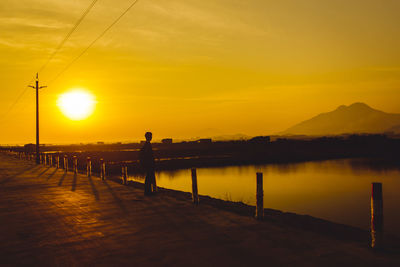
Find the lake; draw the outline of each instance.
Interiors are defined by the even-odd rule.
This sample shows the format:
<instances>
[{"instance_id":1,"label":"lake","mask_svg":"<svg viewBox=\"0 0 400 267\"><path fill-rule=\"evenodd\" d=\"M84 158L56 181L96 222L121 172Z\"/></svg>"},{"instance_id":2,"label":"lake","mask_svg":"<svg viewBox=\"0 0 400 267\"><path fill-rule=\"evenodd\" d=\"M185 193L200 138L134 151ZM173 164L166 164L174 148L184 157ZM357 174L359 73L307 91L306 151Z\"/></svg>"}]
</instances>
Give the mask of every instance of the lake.
<instances>
[{"instance_id":1,"label":"lake","mask_svg":"<svg viewBox=\"0 0 400 267\"><path fill-rule=\"evenodd\" d=\"M400 167L383 161L360 159L345 159L286 164L272 164L252 166L236 166L212 168L197 168L199 194L230 201L239 201L255 206L256 178L256 172L264 172L264 207L289 212L308 215L362 228L369 229L370 219L370 199L372 182L383 182L384 214L385 231L400 236L399 226L400 222ZM191 192L191 170L179 170L177 171L162 171L157 174L157 184L162 187L184 191Z\"/></svg>"}]
</instances>

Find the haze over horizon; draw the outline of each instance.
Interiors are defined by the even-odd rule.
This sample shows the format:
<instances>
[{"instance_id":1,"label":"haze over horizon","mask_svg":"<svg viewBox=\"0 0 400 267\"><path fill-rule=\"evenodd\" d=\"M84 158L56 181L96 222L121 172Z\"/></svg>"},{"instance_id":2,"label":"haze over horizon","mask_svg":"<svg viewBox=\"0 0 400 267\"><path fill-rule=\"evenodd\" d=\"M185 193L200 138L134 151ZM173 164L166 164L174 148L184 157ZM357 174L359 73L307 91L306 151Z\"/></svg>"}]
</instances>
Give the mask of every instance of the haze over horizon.
<instances>
[{"instance_id":1,"label":"haze over horizon","mask_svg":"<svg viewBox=\"0 0 400 267\"><path fill-rule=\"evenodd\" d=\"M196 1L192 0L150 1L140 0L136 6L73 65L55 81L50 83L58 73L117 17L133 1L123 0L104 0L97 3L61 50L40 75L41 83L50 87L41 90L41 143L109 142L141 139L145 131L151 130L157 140L164 137L183 138L241 133L252 136L277 133L320 113L335 110L338 106L361 102L386 113L400 113L400 51L400 32L399 1L391 0L319 1L315 0L305 1L286 0L282 1ZM73 25L91 1L32 0L0 1L0 70L0 76L4 89L0 90L0 120L2 124L0 143L29 143L35 140L34 90L29 88L13 109L8 111L12 104ZM97 103L93 115L82 121L72 121L64 116L57 107L58 96L75 88L82 88L94 94Z\"/></svg>"}]
</instances>

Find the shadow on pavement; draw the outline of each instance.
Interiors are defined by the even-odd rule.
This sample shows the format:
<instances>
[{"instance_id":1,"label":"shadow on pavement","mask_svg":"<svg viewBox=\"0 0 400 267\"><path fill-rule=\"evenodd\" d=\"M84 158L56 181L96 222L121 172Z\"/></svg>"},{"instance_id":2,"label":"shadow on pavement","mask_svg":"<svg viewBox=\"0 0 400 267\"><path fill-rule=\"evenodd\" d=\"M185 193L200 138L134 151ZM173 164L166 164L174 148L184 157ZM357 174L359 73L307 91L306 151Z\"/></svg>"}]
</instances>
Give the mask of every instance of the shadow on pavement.
<instances>
[{"instance_id":1,"label":"shadow on pavement","mask_svg":"<svg viewBox=\"0 0 400 267\"><path fill-rule=\"evenodd\" d=\"M98 191L95 186L93 182L91 177L89 175L88 179L91 186L92 192L93 190L93 195L94 195L96 200L99 200L99 196Z\"/></svg>"},{"instance_id":2,"label":"shadow on pavement","mask_svg":"<svg viewBox=\"0 0 400 267\"><path fill-rule=\"evenodd\" d=\"M50 169L50 167L48 167L40 173L37 177L39 178L40 177Z\"/></svg>"},{"instance_id":3,"label":"shadow on pavement","mask_svg":"<svg viewBox=\"0 0 400 267\"><path fill-rule=\"evenodd\" d=\"M103 181L103 183L107 188L110 193L114 199L115 203L120 207L123 212L123 213L127 213L127 211L126 207L123 202L116 194L112 188L108 183L107 181Z\"/></svg>"},{"instance_id":4,"label":"shadow on pavement","mask_svg":"<svg viewBox=\"0 0 400 267\"><path fill-rule=\"evenodd\" d=\"M33 171L35 169L39 167L36 165L33 166L29 166L31 167L26 168L19 172L10 176L8 176L4 179L0 181L0 184L4 184L9 182L16 177L23 174L24 173L29 171Z\"/></svg>"},{"instance_id":5,"label":"shadow on pavement","mask_svg":"<svg viewBox=\"0 0 400 267\"><path fill-rule=\"evenodd\" d=\"M47 180L51 179L57 171L57 169L56 169L50 174L49 175L47 178Z\"/></svg>"},{"instance_id":6,"label":"shadow on pavement","mask_svg":"<svg viewBox=\"0 0 400 267\"><path fill-rule=\"evenodd\" d=\"M61 186L63 181L65 178L67 174L65 171L64 173L61 177L59 181L58 186Z\"/></svg>"},{"instance_id":7,"label":"shadow on pavement","mask_svg":"<svg viewBox=\"0 0 400 267\"><path fill-rule=\"evenodd\" d=\"M76 190L77 178L77 174L74 174L73 178L71 191L75 191Z\"/></svg>"}]
</instances>

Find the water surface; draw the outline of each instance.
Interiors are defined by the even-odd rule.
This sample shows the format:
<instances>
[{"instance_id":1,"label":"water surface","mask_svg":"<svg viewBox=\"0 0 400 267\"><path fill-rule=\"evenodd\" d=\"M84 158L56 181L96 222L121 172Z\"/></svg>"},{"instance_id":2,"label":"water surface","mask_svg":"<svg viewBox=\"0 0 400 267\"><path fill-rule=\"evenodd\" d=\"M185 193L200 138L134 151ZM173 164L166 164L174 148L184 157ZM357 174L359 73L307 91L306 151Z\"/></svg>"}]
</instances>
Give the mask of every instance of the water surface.
<instances>
[{"instance_id":1,"label":"water surface","mask_svg":"<svg viewBox=\"0 0 400 267\"><path fill-rule=\"evenodd\" d=\"M199 194L225 200L238 201L253 205L255 204L256 181L256 172L264 172L264 207L302 214L306 214L336 222L342 223L368 229L370 220L370 194L372 182L383 182L385 231L400 236L400 211L399 207L400 199L400 172L399 167L383 162L359 159L348 159L344 160L334 160L288 164L275 164L252 166L242 166L211 168L197 168ZM157 174L157 184L162 187L184 191L191 192L191 174L189 169L170 172L164 171Z\"/></svg>"}]
</instances>

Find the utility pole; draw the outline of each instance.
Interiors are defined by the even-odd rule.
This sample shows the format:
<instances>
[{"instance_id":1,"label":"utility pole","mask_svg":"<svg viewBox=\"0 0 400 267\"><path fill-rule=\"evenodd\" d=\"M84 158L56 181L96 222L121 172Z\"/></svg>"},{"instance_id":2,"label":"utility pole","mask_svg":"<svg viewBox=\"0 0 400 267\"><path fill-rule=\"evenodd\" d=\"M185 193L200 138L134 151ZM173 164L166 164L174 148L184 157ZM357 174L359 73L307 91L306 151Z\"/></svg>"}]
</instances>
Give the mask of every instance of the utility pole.
<instances>
[{"instance_id":1,"label":"utility pole","mask_svg":"<svg viewBox=\"0 0 400 267\"><path fill-rule=\"evenodd\" d=\"M36 164L40 164L40 156L39 139L39 89L41 89L46 87L48 86L39 86L39 82L38 73L36 75L36 86L28 86L36 89Z\"/></svg>"}]
</instances>

